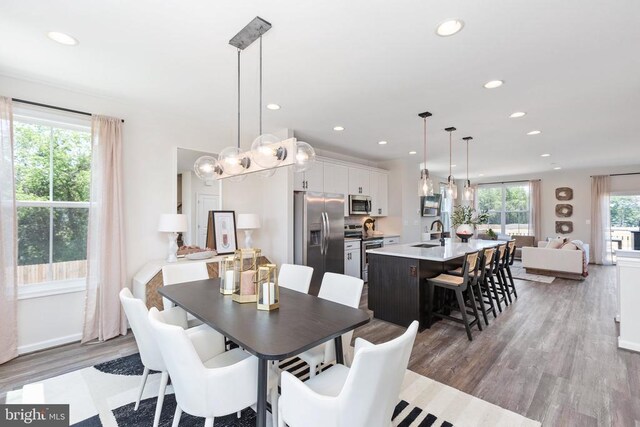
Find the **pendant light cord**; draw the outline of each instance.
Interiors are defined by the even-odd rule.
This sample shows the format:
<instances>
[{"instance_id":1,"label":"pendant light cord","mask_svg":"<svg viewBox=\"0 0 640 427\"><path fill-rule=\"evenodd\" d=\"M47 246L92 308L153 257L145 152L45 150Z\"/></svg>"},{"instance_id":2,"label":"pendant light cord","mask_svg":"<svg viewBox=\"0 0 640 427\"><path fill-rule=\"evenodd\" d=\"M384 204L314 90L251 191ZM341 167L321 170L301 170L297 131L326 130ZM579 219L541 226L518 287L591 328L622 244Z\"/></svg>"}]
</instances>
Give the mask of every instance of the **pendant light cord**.
<instances>
[{"instance_id":1,"label":"pendant light cord","mask_svg":"<svg viewBox=\"0 0 640 427\"><path fill-rule=\"evenodd\" d=\"M467 183L469 183L469 140L467 140L466 143L467 147L466 148L467 161L466 162L466 173Z\"/></svg>"},{"instance_id":2,"label":"pendant light cord","mask_svg":"<svg viewBox=\"0 0 640 427\"><path fill-rule=\"evenodd\" d=\"M240 84L241 86L240 75L241 77L240 70L241 65L240 58L241 50L239 48L237 51L237 103L238 107L237 118L237 146L240 150L240 127L241 107L240 103L241 101L241 97Z\"/></svg>"},{"instance_id":3,"label":"pendant light cord","mask_svg":"<svg viewBox=\"0 0 640 427\"><path fill-rule=\"evenodd\" d=\"M259 41L259 66L260 70L259 71L259 104L259 135L262 135L262 110L263 78L263 65L262 42L262 36L260 36Z\"/></svg>"},{"instance_id":4,"label":"pendant light cord","mask_svg":"<svg viewBox=\"0 0 640 427\"><path fill-rule=\"evenodd\" d=\"M424 165L423 169L427 169L427 121L426 117L422 120L424 120Z\"/></svg>"},{"instance_id":5,"label":"pendant light cord","mask_svg":"<svg viewBox=\"0 0 640 427\"><path fill-rule=\"evenodd\" d=\"M452 176L452 135L452 131L449 131L450 139L449 143L450 149L450 153L449 172L449 177L448 181L450 181L450 179Z\"/></svg>"}]
</instances>

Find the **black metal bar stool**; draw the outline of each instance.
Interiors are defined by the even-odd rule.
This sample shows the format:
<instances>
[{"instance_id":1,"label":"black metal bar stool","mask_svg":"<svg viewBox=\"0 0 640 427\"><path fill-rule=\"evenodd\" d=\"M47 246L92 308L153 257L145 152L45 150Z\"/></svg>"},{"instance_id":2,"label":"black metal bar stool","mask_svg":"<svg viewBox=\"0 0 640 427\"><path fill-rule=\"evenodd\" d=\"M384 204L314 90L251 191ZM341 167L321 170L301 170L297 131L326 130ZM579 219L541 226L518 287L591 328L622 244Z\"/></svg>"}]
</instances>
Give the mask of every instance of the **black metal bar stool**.
<instances>
[{"instance_id":1,"label":"black metal bar stool","mask_svg":"<svg viewBox=\"0 0 640 427\"><path fill-rule=\"evenodd\" d=\"M487 258L491 263L495 252L495 248L490 248L479 251L478 265L477 274L469 273L469 286L473 287L475 298L478 305L478 309L481 311L486 325L489 325L487 312L491 311L496 319L497 315L491 294L491 291L486 280ZM462 266L448 272L448 274L462 276L463 270Z\"/></svg>"},{"instance_id":2,"label":"black metal bar stool","mask_svg":"<svg viewBox=\"0 0 640 427\"><path fill-rule=\"evenodd\" d=\"M510 293L512 292L515 298L518 298L517 292L510 267L512 266L514 261L516 249L516 245L515 240L508 241L508 259L504 267L504 269L508 275L509 283L506 284L509 289Z\"/></svg>"},{"instance_id":3,"label":"black metal bar stool","mask_svg":"<svg viewBox=\"0 0 640 427\"><path fill-rule=\"evenodd\" d=\"M494 296L500 312L502 311L499 303L504 302L505 306L509 305L511 301L510 297L503 279L504 267L504 261L506 260L507 248L507 243L503 243L498 245L494 258L494 262L491 266L489 273L489 279L494 290Z\"/></svg>"},{"instance_id":4,"label":"black metal bar stool","mask_svg":"<svg viewBox=\"0 0 640 427\"><path fill-rule=\"evenodd\" d=\"M451 320L455 322L462 323L465 327L468 338L472 342L471 327L476 324L481 332L482 328L474 293L473 286L469 286L469 282L470 278L477 274L479 253L477 251L465 254L462 269L462 275L443 274L431 279L427 279L430 296L429 301L433 301L434 290L436 286L441 288L450 290L454 292L456 297L457 307L446 304L437 311L433 310L432 306L429 306L427 312L427 323L430 324L434 316L439 318ZM447 309L452 310L458 310L461 314L461 319L444 313ZM464 293L469 293L468 297L472 311L468 312ZM469 321L468 315L473 316L473 320Z\"/></svg>"}]
</instances>

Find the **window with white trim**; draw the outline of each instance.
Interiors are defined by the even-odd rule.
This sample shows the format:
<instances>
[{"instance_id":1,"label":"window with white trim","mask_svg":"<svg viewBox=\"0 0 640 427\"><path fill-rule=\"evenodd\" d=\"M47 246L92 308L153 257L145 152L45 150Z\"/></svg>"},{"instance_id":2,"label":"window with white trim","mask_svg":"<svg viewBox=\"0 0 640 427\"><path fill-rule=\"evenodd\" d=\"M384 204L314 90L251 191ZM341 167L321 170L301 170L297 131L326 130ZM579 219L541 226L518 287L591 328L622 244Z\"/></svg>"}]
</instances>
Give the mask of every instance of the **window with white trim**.
<instances>
[{"instance_id":1,"label":"window with white trim","mask_svg":"<svg viewBox=\"0 0 640 427\"><path fill-rule=\"evenodd\" d=\"M72 281L86 277L86 253L91 171L91 130L89 121L62 117L53 119L44 112L31 115L27 113L14 114L14 158L16 193L18 240L18 285Z\"/></svg>"},{"instance_id":2,"label":"window with white trim","mask_svg":"<svg viewBox=\"0 0 640 427\"><path fill-rule=\"evenodd\" d=\"M496 233L506 234L511 236L516 235L529 235L531 229L529 208L530 204L529 187L528 181L519 183L507 183L501 184L479 185L476 194L476 209L480 211L485 211L489 213L489 220L487 224L478 225L478 230L483 233L491 229Z\"/></svg>"}]
</instances>

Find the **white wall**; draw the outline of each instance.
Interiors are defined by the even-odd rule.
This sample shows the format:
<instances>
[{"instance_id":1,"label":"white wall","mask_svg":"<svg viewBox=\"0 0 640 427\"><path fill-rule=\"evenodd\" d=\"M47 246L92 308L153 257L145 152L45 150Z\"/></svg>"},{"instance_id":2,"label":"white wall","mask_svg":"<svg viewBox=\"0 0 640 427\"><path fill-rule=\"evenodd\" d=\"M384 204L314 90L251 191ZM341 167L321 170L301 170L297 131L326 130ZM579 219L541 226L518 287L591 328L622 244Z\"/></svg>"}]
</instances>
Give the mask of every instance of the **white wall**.
<instances>
[{"instance_id":1,"label":"white wall","mask_svg":"<svg viewBox=\"0 0 640 427\"><path fill-rule=\"evenodd\" d=\"M157 232L157 221L160 213L175 212L176 186L175 167L177 146L203 151L218 152L222 147L213 145L212 140L224 145L225 141L233 141L233 135L220 135L220 129L211 129L206 123L194 122L188 115L188 110L179 105L176 112L154 111L152 106L142 106L55 87L41 83L0 76L0 95L7 96L125 119L123 138L125 236L127 263L127 285L134 273L147 261L164 257L166 249L165 237ZM34 301L22 300L18 303L19 319L19 343L24 348L32 349L40 343L71 335L81 328L84 297L83 292L38 298Z\"/></svg>"}]
</instances>

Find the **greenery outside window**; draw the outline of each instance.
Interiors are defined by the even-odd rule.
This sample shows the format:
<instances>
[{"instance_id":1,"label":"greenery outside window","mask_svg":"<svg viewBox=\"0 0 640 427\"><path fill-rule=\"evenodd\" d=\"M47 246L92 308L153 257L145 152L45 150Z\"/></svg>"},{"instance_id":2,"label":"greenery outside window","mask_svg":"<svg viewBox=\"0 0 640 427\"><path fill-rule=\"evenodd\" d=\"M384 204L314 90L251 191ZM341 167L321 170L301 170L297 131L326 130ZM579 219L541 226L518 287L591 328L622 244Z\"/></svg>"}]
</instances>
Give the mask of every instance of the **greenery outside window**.
<instances>
[{"instance_id":1,"label":"greenery outside window","mask_svg":"<svg viewBox=\"0 0 640 427\"><path fill-rule=\"evenodd\" d=\"M18 284L25 285L83 279L86 275L86 253L91 170L91 136L89 123L82 125L20 115L14 115L14 156L18 226Z\"/></svg>"},{"instance_id":2,"label":"greenery outside window","mask_svg":"<svg viewBox=\"0 0 640 427\"><path fill-rule=\"evenodd\" d=\"M527 182L514 183L483 185L478 186L476 201L476 209L479 211L486 211L489 215L489 221L485 224L481 224L477 227L480 232L485 232L490 229L497 233L506 234L511 236L516 235L529 235L531 229L530 220L530 213L529 209L530 205L529 186Z\"/></svg>"}]
</instances>

